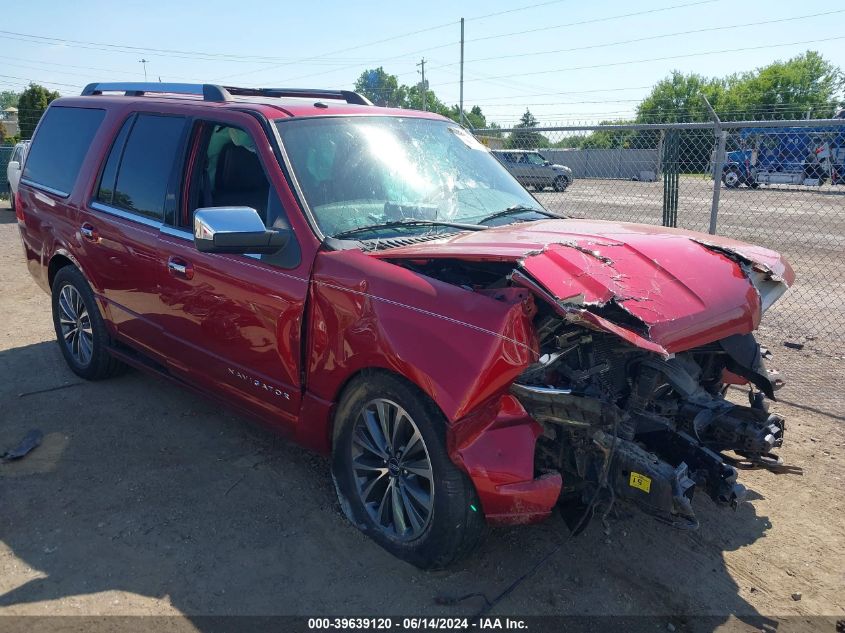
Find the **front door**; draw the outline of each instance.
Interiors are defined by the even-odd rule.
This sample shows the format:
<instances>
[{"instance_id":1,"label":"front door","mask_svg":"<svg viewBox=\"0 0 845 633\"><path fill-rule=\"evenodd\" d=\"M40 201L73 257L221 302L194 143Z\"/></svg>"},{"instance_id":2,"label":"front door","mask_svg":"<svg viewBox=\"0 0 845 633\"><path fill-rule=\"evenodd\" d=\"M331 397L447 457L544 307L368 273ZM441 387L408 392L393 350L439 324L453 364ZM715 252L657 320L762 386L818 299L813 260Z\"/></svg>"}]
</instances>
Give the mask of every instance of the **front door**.
<instances>
[{"instance_id":1,"label":"front door","mask_svg":"<svg viewBox=\"0 0 845 633\"><path fill-rule=\"evenodd\" d=\"M159 290L166 336L171 346L171 371L184 379L233 399L261 416L289 426L295 422L301 398L301 329L308 284L307 265L301 262L295 235L284 251L270 256L230 255L202 253L195 249L191 231L194 210L205 207L246 206L257 210L268 227L288 228L286 211L267 175L267 167L275 161L263 132L250 116L224 113L215 121L196 121L193 128L190 155L194 157L186 170L188 184L179 214L161 233L161 248L164 264Z\"/></svg>"}]
</instances>

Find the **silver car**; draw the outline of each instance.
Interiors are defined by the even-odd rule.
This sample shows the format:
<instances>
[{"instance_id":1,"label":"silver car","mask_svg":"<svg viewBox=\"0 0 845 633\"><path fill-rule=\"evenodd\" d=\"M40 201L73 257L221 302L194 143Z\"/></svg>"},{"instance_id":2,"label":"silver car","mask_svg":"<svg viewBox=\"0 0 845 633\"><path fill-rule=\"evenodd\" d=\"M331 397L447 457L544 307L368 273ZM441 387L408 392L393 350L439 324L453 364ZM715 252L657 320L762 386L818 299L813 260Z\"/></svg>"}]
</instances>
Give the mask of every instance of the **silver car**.
<instances>
[{"instance_id":1,"label":"silver car","mask_svg":"<svg viewBox=\"0 0 845 633\"><path fill-rule=\"evenodd\" d=\"M493 150L492 152L496 157L524 187L534 186L539 192L548 187L552 187L555 191L562 192L570 185L573 179L572 170L565 166L551 163L537 151L525 150Z\"/></svg>"},{"instance_id":2,"label":"silver car","mask_svg":"<svg viewBox=\"0 0 845 633\"><path fill-rule=\"evenodd\" d=\"M7 178L10 207L14 212L15 206L15 196L16 196L23 166L28 151L30 140L20 142L15 145L7 167Z\"/></svg>"}]
</instances>

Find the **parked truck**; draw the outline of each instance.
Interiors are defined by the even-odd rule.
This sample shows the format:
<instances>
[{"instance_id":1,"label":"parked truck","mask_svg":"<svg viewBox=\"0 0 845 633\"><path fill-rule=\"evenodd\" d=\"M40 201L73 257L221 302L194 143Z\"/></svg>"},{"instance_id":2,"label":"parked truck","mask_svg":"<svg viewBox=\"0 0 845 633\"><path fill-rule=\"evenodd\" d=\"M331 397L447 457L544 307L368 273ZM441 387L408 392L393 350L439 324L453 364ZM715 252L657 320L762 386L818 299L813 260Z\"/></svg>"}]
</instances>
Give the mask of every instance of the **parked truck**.
<instances>
[{"instance_id":1,"label":"parked truck","mask_svg":"<svg viewBox=\"0 0 845 633\"><path fill-rule=\"evenodd\" d=\"M722 172L722 180L727 188L736 188L742 185L754 188L764 185L778 184L819 186L829 182L833 185L845 183L845 123L840 127L746 128L739 133L738 149L728 152Z\"/></svg>"}]
</instances>

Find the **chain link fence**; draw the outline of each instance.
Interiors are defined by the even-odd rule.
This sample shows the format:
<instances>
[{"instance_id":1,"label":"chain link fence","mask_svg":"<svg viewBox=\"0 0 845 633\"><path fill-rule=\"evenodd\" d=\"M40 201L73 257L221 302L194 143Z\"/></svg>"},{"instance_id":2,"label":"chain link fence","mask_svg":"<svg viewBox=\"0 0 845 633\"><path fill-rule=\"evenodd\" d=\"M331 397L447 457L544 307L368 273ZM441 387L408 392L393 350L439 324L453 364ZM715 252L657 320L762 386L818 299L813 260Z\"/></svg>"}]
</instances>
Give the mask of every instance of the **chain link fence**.
<instances>
[{"instance_id":1,"label":"chain link fence","mask_svg":"<svg viewBox=\"0 0 845 633\"><path fill-rule=\"evenodd\" d=\"M787 256L798 276L794 287L767 312L760 329L760 341L775 354L770 365L781 370L787 383L779 397L793 404L844 420L842 410L845 405L845 258L845 120L812 120L677 124L573 126L476 130L476 134L546 208L570 216L663 225L714 233L771 248Z\"/></svg>"}]
</instances>

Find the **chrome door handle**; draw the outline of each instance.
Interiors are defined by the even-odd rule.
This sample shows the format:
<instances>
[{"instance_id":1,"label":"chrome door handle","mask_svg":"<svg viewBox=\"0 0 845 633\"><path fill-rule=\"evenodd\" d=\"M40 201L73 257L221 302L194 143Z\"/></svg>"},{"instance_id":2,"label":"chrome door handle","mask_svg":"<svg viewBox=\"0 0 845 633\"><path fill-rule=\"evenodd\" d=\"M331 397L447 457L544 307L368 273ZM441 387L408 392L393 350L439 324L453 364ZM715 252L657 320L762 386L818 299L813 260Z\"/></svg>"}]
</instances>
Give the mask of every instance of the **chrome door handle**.
<instances>
[{"instance_id":1,"label":"chrome door handle","mask_svg":"<svg viewBox=\"0 0 845 633\"><path fill-rule=\"evenodd\" d=\"M95 242L99 240L99 235L95 227L90 224L86 223L80 227L79 231L82 237L87 240Z\"/></svg>"},{"instance_id":2,"label":"chrome door handle","mask_svg":"<svg viewBox=\"0 0 845 633\"><path fill-rule=\"evenodd\" d=\"M193 266L189 263L175 257L170 257L167 263L168 270L172 275L184 278L189 280L193 278L194 274Z\"/></svg>"}]
</instances>

